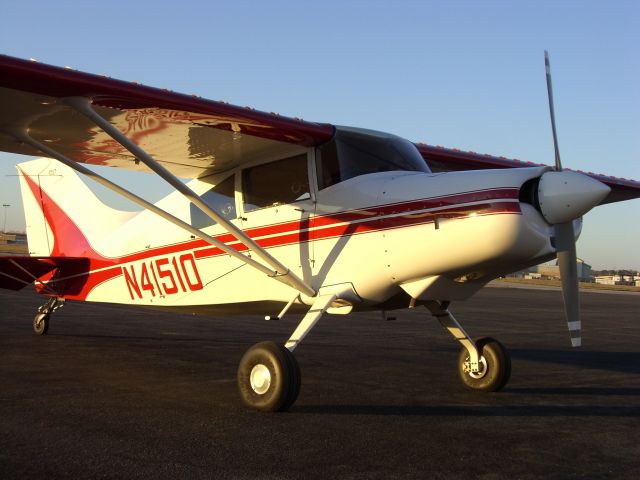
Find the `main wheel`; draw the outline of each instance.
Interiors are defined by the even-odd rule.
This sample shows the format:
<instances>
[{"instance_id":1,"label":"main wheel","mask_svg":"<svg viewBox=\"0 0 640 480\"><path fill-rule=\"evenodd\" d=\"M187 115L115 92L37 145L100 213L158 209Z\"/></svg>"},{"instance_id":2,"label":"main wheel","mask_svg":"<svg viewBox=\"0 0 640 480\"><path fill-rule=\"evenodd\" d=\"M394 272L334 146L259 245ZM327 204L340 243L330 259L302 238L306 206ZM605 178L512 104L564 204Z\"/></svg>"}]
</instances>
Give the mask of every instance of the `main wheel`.
<instances>
[{"instance_id":1,"label":"main wheel","mask_svg":"<svg viewBox=\"0 0 640 480\"><path fill-rule=\"evenodd\" d=\"M38 313L34 318L33 323L33 328L34 332L38 335L44 335L48 332L49 324L50 315L42 313Z\"/></svg>"},{"instance_id":2,"label":"main wheel","mask_svg":"<svg viewBox=\"0 0 640 480\"><path fill-rule=\"evenodd\" d=\"M470 357L468 352L464 347L461 351L458 358L458 373L465 387L473 390L487 392L492 392L501 390L507 383L510 377L511 371L511 363L509 354L503 345L495 339L489 337L485 337L476 340L476 346L480 355L480 359L479 364L480 370L475 373L471 371L470 364Z\"/></svg>"},{"instance_id":3,"label":"main wheel","mask_svg":"<svg viewBox=\"0 0 640 480\"><path fill-rule=\"evenodd\" d=\"M252 409L271 412L287 410L295 401L299 393L301 381L300 371L296 360L292 353L282 345L269 341L254 344L245 354L240 361L237 376L238 386L241 399L245 406Z\"/></svg>"}]
</instances>

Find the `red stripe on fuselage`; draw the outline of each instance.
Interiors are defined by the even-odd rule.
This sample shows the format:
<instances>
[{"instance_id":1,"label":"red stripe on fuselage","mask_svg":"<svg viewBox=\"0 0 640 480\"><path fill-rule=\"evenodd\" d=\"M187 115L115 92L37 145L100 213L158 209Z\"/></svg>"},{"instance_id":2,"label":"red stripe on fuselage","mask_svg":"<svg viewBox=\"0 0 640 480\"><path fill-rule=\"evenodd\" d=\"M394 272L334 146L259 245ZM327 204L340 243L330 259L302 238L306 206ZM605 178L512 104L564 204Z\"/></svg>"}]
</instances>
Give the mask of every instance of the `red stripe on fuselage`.
<instances>
[{"instance_id":1,"label":"red stripe on fuselage","mask_svg":"<svg viewBox=\"0 0 640 480\"><path fill-rule=\"evenodd\" d=\"M498 188L375 206L330 214L321 214L308 219L297 220L252 228L243 231L262 247L267 248L303 243L312 240L320 240L435 222L435 218L462 218L471 214L488 215L503 213L520 214L519 202L513 201L518 198L519 192L518 188ZM84 299L97 285L122 275L122 265L153 257L193 250L196 260L224 254L219 248L210 246L206 241L199 239L145 250L117 257L104 257L95 251L79 228L53 200L28 176L22 172L35 198L40 198L43 211L54 237L53 255L86 257L89 261L88 269L81 272L65 272L65 277L54 281L56 287L63 288L60 294L72 299ZM213 237L239 251L247 251L246 247L228 232ZM48 274L42 280L50 280L53 274Z\"/></svg>"},{"instance_id":2,"label":"red stripe on fuselage","mask_svg":"<svg viewBox=\"0 0 640 480\"><path fill-rule=\"evenodd\" d=\"M423 200L404 204L396 204L314 217L311 221L311 228L306 231L308 220L296 221L244 230L261 246L266 248L289 245L311 240L322 240L347 235L353 235L380 230L435 222L436 218L441 219L462 218L475 213L480 216L492 214L520 214L519 202L509 201L518 197L518 189L502 189L488 192L483 199L480 191L452 196L460 203L464 204L480 200L499 199L507 201L479 203L448 208L441 207L454 204L452 199ZM211 257L224 254L218 247L206 247L194 252L196 259ZM247 247L236 242L232 247L239 251L246 251ZM197 248L206 242L197 240L192 248ZM434 211L422 211L428 208L439 208ZM259 236L268 238L255 238ZM303 223L305 228L300 228Z\"/></svg>"}]
</instances>

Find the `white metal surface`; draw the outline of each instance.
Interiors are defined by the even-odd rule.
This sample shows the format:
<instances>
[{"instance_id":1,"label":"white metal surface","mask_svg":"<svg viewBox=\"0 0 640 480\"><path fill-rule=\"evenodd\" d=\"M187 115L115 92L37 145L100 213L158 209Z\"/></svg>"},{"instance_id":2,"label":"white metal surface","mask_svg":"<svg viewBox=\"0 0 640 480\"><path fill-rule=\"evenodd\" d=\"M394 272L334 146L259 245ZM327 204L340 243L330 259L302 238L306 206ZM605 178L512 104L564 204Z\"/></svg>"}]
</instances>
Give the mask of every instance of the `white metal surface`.
<instances>
[{"instance_id":1,"label":"white metal surface","mask_svg":"<svg viewBox=\"0 0 640 480\"><path fill-rule=\"evenodd\" d=\"M541 211L546 220L551 224L556 224L569 222L580 217L597 205L606 197L610 190L606 185L586 175L571 171L564 170L560 172L548 172L542 175L538 189L538 195Z\"/></svg>"},{"instance_id":2,"label":"white metal surface","mask_svg":"<svg viewBox=\"0 0 640 480\"><path fill-rule=\"evenodd\" d=\"M478 289L473 283L453 280L474 274L490 278L519 265L538 263L555 253L550 241L552 229L533 207L513 200L474 200L478 192L487 192L487 197L492 197L497 188L517 190L523 182L544 172L541 168L519 170L454 173L441 175L391 172L358 177L315 193L317 202L310 213L297 211L294 204L277 207L288 212L285 223L275 223L266 213L248 232L256 241L268 245L269 252L318 290L323 286L349 284L356 295L355 309L370 308L435 275L440 278L436 292L439 300L465 298ZM76 191L77 175L51 159L24 163L19 166L27 175L38 179L41 187L73 221L94 251L114 264L93 269L90 275L107 276L110 267L118 271L75 298L87 300L180 308L194 312L259 313L280 308L291 299L291 290L256 270L244 268L241 260L215 249L206 242L190 238L188 233L150 211L124 215L104 205L90 212L76 195L69 195L69 184ZM154 281L151 270L187 255L202 280L194 289L185 288L173 293L166 292L161 279ZM189 222L189 201L175 191L154 205L185 223ZM27 178L21 178L24 196L33 200L24 204L30 223L52 230L27 184ZM241 244L225 238L225 229L217 224L203 229L202 233L242 252ZM407 213L393 212L394 206L417 199L426 198L428 204ZM482 210L498 204L512 205L513 211L502 213ZM212 184L194 180L190 184L196 192L205 192ZM445 218L446 212L454 208L463 212L455 218ZM127 276L140 287L140 295L128 287ZM38 176L45 169L57 169L58 176ZM105 219L109 224L109 232L94 226ZM301 301L295 301L291 308L300 312ZM400 223L381 229L383 222ZM437 229L433 216L442 216ZM143 282L152 284L154 288L142 289ZM335 305L346 312L352 307ZM30 234L29 243L39 240ZM389 213L377 215L381 208ZM176 284L180 280L173 269ZM172 287L169 275L165 283Z\"/></svg>"}]
</instances>

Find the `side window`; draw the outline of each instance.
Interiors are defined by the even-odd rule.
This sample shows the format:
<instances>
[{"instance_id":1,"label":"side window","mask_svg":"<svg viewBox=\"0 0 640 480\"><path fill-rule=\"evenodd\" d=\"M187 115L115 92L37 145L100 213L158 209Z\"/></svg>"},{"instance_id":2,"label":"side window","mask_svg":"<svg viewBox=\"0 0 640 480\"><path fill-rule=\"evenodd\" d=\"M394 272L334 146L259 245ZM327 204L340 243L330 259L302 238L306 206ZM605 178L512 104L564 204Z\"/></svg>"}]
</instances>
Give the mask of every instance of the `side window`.
<instances>
[{"instance_id":1,"label":"side window","mask_svg":"<svg viewBox=\"0 0 640 480\"><path fill-rule=\"evenodd\" d=\"M307 158L306 153L282 160L245 169L242 172L242 186L245 212L267 207L290 203L311 198L307 170Z\"/></svg>"},{"instance_id":2,"label":"side window","mask_svg":"<svg viewBox=\"0 0 640 480\"><path fill-rule=\"evenodd\" d=\"M340 182L341 180L341 173L338 158L336 141L334 140L326 144L325 144L316 150L316 167L318 183L318 189L320 190Z\"/></svg>"},{"instance_id":3,"label":"side window","mask_svg":"<svg viewBox=\"0 0 640 480\"><path fill-rule=\"evenodd\" d=\"M227 219L233 219L237 217L236 211L235 200L234 175L232 175L202 195L201 198L211 207ZM191 226L201 229L212 225L216 223L206 215L195 205L190 204Z\"/></svg>"}]
</instances>

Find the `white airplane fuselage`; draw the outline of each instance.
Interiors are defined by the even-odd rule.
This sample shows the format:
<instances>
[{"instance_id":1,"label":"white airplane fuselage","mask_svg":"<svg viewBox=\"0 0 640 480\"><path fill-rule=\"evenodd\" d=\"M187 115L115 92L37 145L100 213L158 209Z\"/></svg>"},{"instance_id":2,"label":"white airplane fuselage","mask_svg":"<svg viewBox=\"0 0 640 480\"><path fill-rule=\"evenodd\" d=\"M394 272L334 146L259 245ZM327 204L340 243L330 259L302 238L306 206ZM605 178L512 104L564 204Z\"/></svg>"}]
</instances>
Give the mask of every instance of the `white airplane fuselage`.
<instances>
[{"instance_id":1,"label":"white airplane fuselage","mask_svg":"<svg viewBox=\"0 0 640 480\"><path fill-rule=\"evenodd\" d=\"M556 252L551 242L553 230L534 206L519 199L522 185L541 176L548 167L439 173L392 171L357 176L318 191L314 189L308 199L247 212L241 211L233 222L319 292L338 291L343 302L329 311L342 314L353 310L405 308L411 298L422 300L457 300L467 298L494 277L551 259ZM147 211L134 214L107 210L87 212L87 204L77 200L82 195L69 195L66 179L75 174L53 160L43 159L21 164L27 175L22 178L26 210L38 208L28 176L55 167L61 176L40 177L44 191L74 223L86 238L84 250L64 254L93 257L89 274L78 274L66 279L64 296L69 299L130 304L200 313L271 313L289 301L296 292L201 240L190 238L184 231ZM180 218L189 219L189 202L175 192L157 204ZM218 224L204 228L204 232L242 249ZM46 213L48 238L61 235L52 224L59 223L50 210ZM303 312L312 301L301 294L292 309ZM201 193L212 185L196 179L189 186ZM32 239L41 222L31 220L27 227ZM103 228L93 228L97 217L104 217ZM31 252L43 255L54 254L49 239L48 251Z\"/></svg>"}]
</instances>

